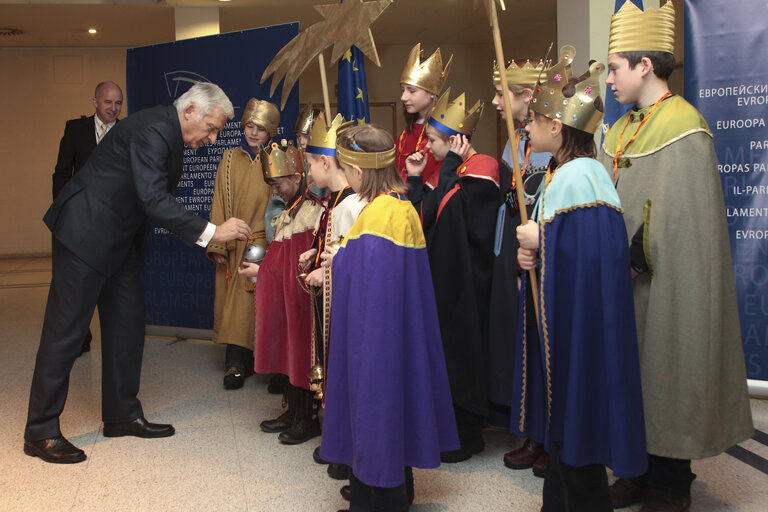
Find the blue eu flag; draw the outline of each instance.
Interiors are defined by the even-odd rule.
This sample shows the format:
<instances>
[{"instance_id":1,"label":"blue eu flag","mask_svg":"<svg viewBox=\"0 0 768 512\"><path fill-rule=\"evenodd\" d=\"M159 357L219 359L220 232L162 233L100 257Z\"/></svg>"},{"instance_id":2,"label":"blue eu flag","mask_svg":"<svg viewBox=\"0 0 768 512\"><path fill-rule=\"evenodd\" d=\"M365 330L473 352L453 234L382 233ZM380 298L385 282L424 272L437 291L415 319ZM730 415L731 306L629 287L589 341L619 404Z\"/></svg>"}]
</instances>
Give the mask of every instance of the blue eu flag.
<instances>
[{"instance_id":1,"label":"blue eu flag","mask_svg":"<svg viewBox=\"0 0 768 512\"><path fill-rule=\"evenodd\" d=\"M622 116L631 109L633 105L622 105L616 100L610 87L607 87L605 99L605 103L604 118L603 122L610 127ZM625 2L630 0L615 0L615 6L614 13L618 11ZM631 0L635 5L641 9L643 9L643 4L642 0Z\"/></svg>"},{"instance_id":2,"label":"blue eu flag","mask_svg":"<svg viewBox=\"0 0 768 512\"><path fill-rule=\"evenodd\" d=\"M338 82L338 112L342 114L345 119L353 121L357 124L365 124L370 122L370 114L368 104L368 97L364 64L364 55L356 46L352 46L339 61Z\"/></svg>"}]
</instances>

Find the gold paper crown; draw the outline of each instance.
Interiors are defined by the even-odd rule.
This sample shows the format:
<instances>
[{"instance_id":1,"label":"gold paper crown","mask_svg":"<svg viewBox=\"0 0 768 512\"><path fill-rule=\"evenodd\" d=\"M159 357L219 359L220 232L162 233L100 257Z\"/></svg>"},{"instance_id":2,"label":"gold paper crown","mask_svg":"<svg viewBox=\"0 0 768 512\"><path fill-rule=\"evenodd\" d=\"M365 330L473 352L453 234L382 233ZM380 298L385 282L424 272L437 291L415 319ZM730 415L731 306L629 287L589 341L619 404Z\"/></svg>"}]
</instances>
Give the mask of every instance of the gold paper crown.
<instances>
[{"instance_id":1,"label":"gold paper crown","mask_svg":"<svg viewBox=\"0 0 768 512\"><path fill-rule=\"evenodd\" d=\"M540 80L546 79L546 73L549 65L545 66L545 62L542 60L535 66L527 59L523 66L518 66L513 59L505 71L508 85L534 85ZM493 85L501 85L501 80L498 64L495 62L493 72Z\"/></svg>"},{"instance_id":2,"label":"gold paper crown","mask_svg":"<svg viewBox=\"0 0 768 512\"><path fill-rule=\"evenodd\" d=\"M280 122L280 112L275 104L262 100L252 98L245 107L241 121L241 126L243 130L248 123L252 123L263 128L267 131L271 138L275 136L277 132L277 128Z\"/></svg>"},{"instance_id":3,"label":"gold paper crown","mask_svg":"<svg viewBox=\"0 0 768 512\"><path fill-rule=\"evenodd\" d=\"M604 71L605 67L602 63L592 62L586 78L574 84L575 93L571 96L566 96L563 91L568 84L572 77L571 64L575 55L574 47L567 45L560 49L560 61L549 69L547 82L537 84L530 105L532 110L551 119L558 119L564 124L589 133L594 133L604 114L596 109L594 103L600 96L600 88L599 75Z\"/></svg>"},{"instance_id":4,"label":"gold paper crown","mask_svg":"<svg viewBox=\"0 0 768 512\"><path fill-rule=\"evenodd\" d=\"M320 109L314 109L312 104L310 103L302 110L297 119L295 130L295 134L309 134L313 125L315 118L316 120L321 111Z\"/></svg>"},{"instance_id":5,"label":"gold paper crown","mask_svg":"<svg viewBox=\"0 0 768 512\"><path fill-rule=\"evenodd\" d=\"M338 131L344 122L344 117L338 113L331 123L330 128L326 129L323 113L319 113L310 133L305 152L308 153L332 156L336 157L336 141Z\"/></svg>"},{"instance_id":6,"label":"gold paper crown","mask_svg":"<svg viewBox=\"0 0 768 512\"><path fill-rule=\"evenodd\" d=\"M260 159L264 178L268 179L289 176L296 174L304 174L304 159L300 149L295 146L291 143L287 143L283 138L281 146L275 142L260 148Z\"/></svg>"},{"instance_id":7,"label":"gold paper crown","mask_svg":"<svg viewBox=\"0 0 768 512\"><path fill-rule=\"evenodd\" d=\"M432 94L439 95L442 90L451 67L453 54L449 59L444 69L443 67L441 53L439 48L429 57L425 60L421 62L421 43L417 43L410 52L399 82L421 88Z\"/></svg>"},{"instance_id":8,"label":"gold paper crown","mask_svg":"<svg viewBox=\"0 0 768 512\"><path fill-rule=\"evenodd\" d=\"M640 10L633 2L627 0L611 19L608 54L636 51L656 51L674 53L675 11L671 0L658 9L649 8L644 11Z\"/></svg>"},{"instance_id":9,"label":"gold paper crown","mask_svg":"<svg viewBox=\"0 0 768 512\"><path fill-rule=\"evenodd\" d=\"M456 98L449 103L450 88L448 88L440 98L432 112L431 118L428 120L430 126L450 136L454 135L461 134L471 137L482 114L483 108L483 104L479 99L470 110L466 110L465 94L463 92Z\"/></svg>"},{"instance_id":10,"label":"gold paper crown","mask_svg":"<svg viewBox=\"0 0 768 512\"><path fill-rule=\"evenodd\" d=\"M347 149L338 145L336 146L337 158L340 163L357 166L362 169L384 169L394 164L396 147L394 146L390 149L379 152L363 152L357 145L353 138L353 150ZM346 122L337 131L337 139L348 129L354 126L352 122Z\"/></svg>"}]
</instances>

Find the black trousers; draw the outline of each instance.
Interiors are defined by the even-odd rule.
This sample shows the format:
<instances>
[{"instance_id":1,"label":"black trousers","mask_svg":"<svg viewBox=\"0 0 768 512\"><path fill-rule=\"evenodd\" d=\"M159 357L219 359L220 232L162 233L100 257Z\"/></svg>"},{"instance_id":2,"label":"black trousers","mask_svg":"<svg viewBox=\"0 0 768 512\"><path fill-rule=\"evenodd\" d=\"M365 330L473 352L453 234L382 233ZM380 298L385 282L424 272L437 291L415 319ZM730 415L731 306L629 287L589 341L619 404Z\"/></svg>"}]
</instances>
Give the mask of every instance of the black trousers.
<instances>
[{"instance_id":1,"label":"black trousers","mask_svg":"<svg viewBox=\"0 0 768 512\"><path fill-rule=\"evenodd\" d=\"M690 496L690 490L692 481L697 477L691 470L691 460L675 459L648 454L648 470L642 480L646 487L653 489L659 490L679 498L685 498Z\"/></svg>"},{"instance_id":2,"label":"black trousers","mask_svg":"<svg viewBox=\"0 0 768 512\"><path fill-rule=\"evenodd\" d=\"M404 467L405 481L400 486L392 488L375 487L364 484L351 473L350 480L351 497L350 512L407 512L414 498L414 485L412 467Z\"/></svg>"},{"instance_id":3,"label":"black trousers","mask_svg":"<svg viewBox=\"0 0 768 512\"><path fill-rule=\"evenodd\" d=\"M31 389L25 440L36 441L60 435L59 418L67 399L70 371L79 354L95 308L99 310L102 340L102 420L107 423L131 421L143 415L138 395L144 342L145 308L140 269L141 262L137 250L132 250L119 270L114 275L104 276L93 269L54 238L52 246L52 277Z\"/></svg>"},{"instance_id":4,"label":"black trousers","mask_svg":"<svg viewBox=\"0 0 768 512\"><path fill-rule=\"evenodd\" d=\"M604 466L596 464L579 467L568 465L562 461L562 443L551 443L546 474L543 489L543 505L540 512L613 512L606 471Z\"/></svg>"}]
</instances>

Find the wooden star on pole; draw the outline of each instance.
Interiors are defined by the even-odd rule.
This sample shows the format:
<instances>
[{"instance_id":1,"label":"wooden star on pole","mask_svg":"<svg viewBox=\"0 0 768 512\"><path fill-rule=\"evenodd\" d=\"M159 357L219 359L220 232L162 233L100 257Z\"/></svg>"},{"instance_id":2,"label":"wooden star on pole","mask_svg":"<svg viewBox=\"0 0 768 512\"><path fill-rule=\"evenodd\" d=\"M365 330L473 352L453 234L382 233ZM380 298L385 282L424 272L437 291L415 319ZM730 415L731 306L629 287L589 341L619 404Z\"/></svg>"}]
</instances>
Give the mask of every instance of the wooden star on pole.
<instances>
[{"instance_id":1,"label":"wooden star on pole","mask_svg":"<svg viewBox=\"0 0 768 512\"><path fill-rule=\"evenodd\" d=\"M394 0L348 0L342 3L314 6L325 19L309 27L299 34L281 49L267 67L261 79L261 83L265 82L269 76L273 74L270 95L273 94L279 82L284 78L281 104L283 108L290 92L300 75L313 59L333 44L332 61L338 60L352 45L356 46L380 68L380 63L371 31L370 26Z\"/></svg>"}]
</instances>

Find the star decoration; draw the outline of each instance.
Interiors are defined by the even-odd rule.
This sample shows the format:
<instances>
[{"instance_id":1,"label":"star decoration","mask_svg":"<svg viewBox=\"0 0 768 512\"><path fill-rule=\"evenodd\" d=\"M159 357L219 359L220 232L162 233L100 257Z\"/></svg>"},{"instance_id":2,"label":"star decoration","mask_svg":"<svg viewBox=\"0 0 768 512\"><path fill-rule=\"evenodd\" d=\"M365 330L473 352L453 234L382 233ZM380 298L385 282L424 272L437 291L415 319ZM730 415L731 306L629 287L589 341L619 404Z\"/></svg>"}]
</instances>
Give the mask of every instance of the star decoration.
<instances>
[{"instance_id":1,"label":"star decoration","mask_svg":"<svg viewBox=\"0 0 768 512\"><path fill-rule=\"evenodd\" d=\"M357 118L357 123L358 125L362 125L366 124L365 118Z\"/></svg>"},{"instance_id":2,"label":"star decoration","mask_svg":"<svg viewBox=\"0 0 768 512\"><path fill-rule=\"evenodd\" d=\"M273 74L270 96L273 94L279 82L284 79L281 108L285 105L288 95L301 74L311 61L327 48L333 44L331 60L336 61L354 45L358 48L380 68L380 62L371 31L370 26L394 0L348 0L344 3L320 5L314 7L325 19L305 29L281 49L267 67L261 79L261 83L265 82L269 76Z\"/></svg>"},{"instance_id":3,"label":"star decoration","mask_svg":"<svg viewBox=\"0 0 768 512\"><path fill-rule=\"evenodd\" d=\"M357 88L357 95L355 98L355 99L359 99L363 100L363 93L361 88Z\"/></svg>"}]
</instances>

